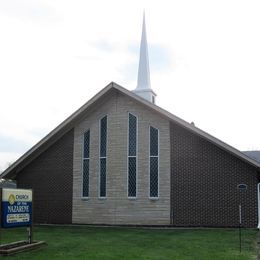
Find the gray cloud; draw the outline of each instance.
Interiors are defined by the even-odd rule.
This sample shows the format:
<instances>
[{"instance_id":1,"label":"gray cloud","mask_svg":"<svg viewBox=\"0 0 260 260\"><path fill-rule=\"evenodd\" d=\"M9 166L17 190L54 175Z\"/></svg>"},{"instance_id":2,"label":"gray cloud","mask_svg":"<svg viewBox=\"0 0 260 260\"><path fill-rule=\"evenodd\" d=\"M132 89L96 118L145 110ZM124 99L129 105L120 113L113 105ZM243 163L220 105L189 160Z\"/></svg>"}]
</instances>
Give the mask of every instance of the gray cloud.
<instances>
[{"instance_id":1,"label":"gray cloud","mask_svg":"<svg viewBox=\"0 0 260 260\"><path fill-rule=\"evenodd\" d=\"M30 148L31 144L25 142L17 139L4 136L1 136L0 134L0 151L10 153L14 152L17 153L22 153L26 151L26 150Z\"/></svg>"},{"instance_id":2,"label":"gray cloud","mask_svg":"<svg viewBox=\"0 0 260 260\"><path fill-rule=\"evenodd\" d=\"M168 49L160 45L156 44L152 44L150 47L149 57L150 59L151 69L155 71L161 71L167 69L171 66L172 60L171 55Z\"/></svg>"},{"instance_id":3,"label":"gray cloud","mask_svg":"<svg viewBox=\"0 0 260 260\"><path fill-rule=\"evenodd\" d=\"M102 40L99 40L93 43L93 45L96 49L107 52L112 52L116 50L117 49L115 44L104 39L100 39Z\"/></svg>"}]
</instances>

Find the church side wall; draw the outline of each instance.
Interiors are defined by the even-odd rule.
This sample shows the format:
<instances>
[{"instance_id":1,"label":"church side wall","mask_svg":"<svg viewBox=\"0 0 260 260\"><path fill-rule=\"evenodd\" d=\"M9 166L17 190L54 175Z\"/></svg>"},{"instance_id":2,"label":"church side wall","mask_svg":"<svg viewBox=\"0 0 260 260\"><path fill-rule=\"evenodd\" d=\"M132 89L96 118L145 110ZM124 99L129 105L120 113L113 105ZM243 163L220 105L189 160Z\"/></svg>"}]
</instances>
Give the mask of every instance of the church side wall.
<instances>
[{"instance_id":1,"label":"church side wall","mask_svg":"<svg viewBox=\"0 0 260 260\"><path fill-rule=\"evenodd\" d=\"M72 223L72 184L73 162L73 149L74 131L72 129L57 141L18 173L17 178L17 188L24 188L33 189L33 198L34 204L33 215L34 223L67 224Z\"/></svg>"},{"instance_id":2,"label":"church side wall","mask_svg":"<svg viewBox=\"0 0 260 260\"><path fill-rule=\"evenodd\" d=\"M104 103L100 104L100 107L89 115L80 123L75 127L74 146L73 190L73 213L72 215L73 223L100 224L118 224L149 225L166 225L170 224L170 166L169 121L153 113L143 106L133 101L127 97L117 93ZM138 162L137 185L137 199L128 199L127 194L127 145L128 111L138 117ZM149 129L150 125L159 129L160 133L160 138L159 199L155 200L149 200ZM108 130L107 149L107 197L100 199L98 195L99 171L99 120L107 114ZM83 133L90 128L90 187L88 199L82 199L81 195L82 177L82 163Z\"/></svg>"},{"instance_id":3,"label":"church side wall","mask_svg":"<svg viewBox=\"0 0 260 260\"><path fill-rule=\"evenodd\" d=\"M255 168L251 166L227 152L206 140L177 125L172 123L171 126L171 174L172 178L171 182L172 188L172 205L173 225L178 226L196 226L235 227L239 225L239 203L242 207L242 226L256 228L258 219L257 212L257 173ZM239 191L237 186L240 184L247 184L247 190L243 192Z\"/></svg>"}]
</instances>

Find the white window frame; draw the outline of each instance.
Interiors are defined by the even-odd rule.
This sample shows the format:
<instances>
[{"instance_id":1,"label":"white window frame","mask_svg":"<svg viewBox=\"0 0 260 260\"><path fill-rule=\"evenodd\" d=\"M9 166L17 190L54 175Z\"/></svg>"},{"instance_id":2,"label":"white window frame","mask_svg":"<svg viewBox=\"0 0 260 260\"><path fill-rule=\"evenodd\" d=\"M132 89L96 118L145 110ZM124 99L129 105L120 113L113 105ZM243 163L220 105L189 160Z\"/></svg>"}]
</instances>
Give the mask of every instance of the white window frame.
<instances>
[{"instance_id":1,"label":"white window frame","mask_svg":"<svg viewBox=\"0 0 260 260\"><path fill-rule=\"evenodd\" d=\"M99 119L99 170L98 175L99 173L98 182L98 198L102 200L103 199L107 199L107 153L108 135L108 117L106 114ZM100 150L101 144L101 120L106 117L107 119L107 123L106 128L107 126L106 137L106 156L100 156L101 148ZM100 190L101 176L101 159L105 159L106 161L106 177L105 181L106 187L106 195L104 196L100 196L101 188Z\"/></svg>"},{"instance_id":2,"label":"white window frame","mask_svg":"<svg viewBox=\"0 0 260 260\"><path fill-rule=\"evenodd\" d=\"M126 179L127 185L127 198L133 200L137 199L138 189L138 118L134 113L128 112L127 123L127 181ZM130 114L136 117L136 155L134 156L130 156L129 153L129 116ZM128 189L129 181L128 183L129 175L129 158L136 158L136 196L128 196Z\"/></svg>"},{"instance_id":3,"label":"white window frame","mask_svg":"<svg viewBox=\"0 0 260 260\"><path fill-rule=\"evenodd\" d=\"M85 135L89 130L89 136L90 134L90 129L87 129L83 134L82 140L83 138L82 147L82 152L81 169L81 198L82 200L86 200L89 199L90 185L90 136L89 139L89 157L87 158L84 157L84 149L85 139ZM84 196L83 193L84 176L84 160L88 160L89 162L89 179L88 186L89 184L88 191L88 196Z\"/></svg>"},{"instance_id":4,"label":"white window frame","mask_svg":"<svg viewBox=\"0 0 260 260\"><path fill-rule=\"evenodd\" d=\"M150 125L149 128L149 175L148 179L149 183L148 196L150 200L158 200L160 196L160 188L159 190L160 184L160 170L159 172L160 166L160 132L159 128L153 127L155 126ZM158 158L158 176L158 195L155 197L151 197L150 194L151 185L150 184L150 176L151 172L150 165L151 157ZM150 137L151 127L157 130L158 132L158 155L156 156L151 156L150 151Z\"/></svg>"}]
</instances>

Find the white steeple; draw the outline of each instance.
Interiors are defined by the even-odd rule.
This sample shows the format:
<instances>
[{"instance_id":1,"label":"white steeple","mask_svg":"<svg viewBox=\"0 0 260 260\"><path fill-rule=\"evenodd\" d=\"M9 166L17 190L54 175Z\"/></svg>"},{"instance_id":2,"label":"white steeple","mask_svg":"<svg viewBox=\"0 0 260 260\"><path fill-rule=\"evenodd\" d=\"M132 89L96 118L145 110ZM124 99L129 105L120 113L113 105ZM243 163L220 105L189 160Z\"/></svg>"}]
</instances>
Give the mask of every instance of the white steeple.
<instances>
[{"instance_id":1,"label":"white steeple","mask_svg":"<svg viewBox=\"0 0 260 260\"><path fill-rule=\"evenodd\" d=\"M155 103L155 97L156 95L151 88L150 79L149 61L148 54L148 50L146 34L145 16L145 12L143 15L143 21L142 32L140 50L139 66L138 73L138 80L136 89L133 92L145 99L153 103Z\"/></svg>"}]
</instances>

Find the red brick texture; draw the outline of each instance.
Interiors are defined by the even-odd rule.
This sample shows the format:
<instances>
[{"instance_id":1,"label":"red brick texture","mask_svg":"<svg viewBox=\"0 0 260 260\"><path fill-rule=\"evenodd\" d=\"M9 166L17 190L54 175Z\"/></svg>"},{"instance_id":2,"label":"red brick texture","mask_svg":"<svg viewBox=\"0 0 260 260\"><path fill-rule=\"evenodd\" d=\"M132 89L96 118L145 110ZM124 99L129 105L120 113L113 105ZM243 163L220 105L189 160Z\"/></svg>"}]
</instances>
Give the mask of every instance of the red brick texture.
<instances>
[{"instance_id":1,"label":"red brick texture","mask_svg":"<svg viewBox=\"0 0 260 260\"><path fill-rule=\"evenodd\" d=\"M172 123L171 128L171 206L172 224L175 226L191 226L234 227L239 225L239 204L242 204L242 225L245 227L256 227L258 219L257 210L257 184L258 182L256 169L227 152L206 140L177 125ZM248 190L243 193L237 189L237 185L242 183L247 184Z\"/></svg>"},{"instance_id":2,"label":"red brick texture","mask_svg":"<svg viewBox=\"0 0 260 260\"><path fill-rule=\"evenodd\" d=\"M174 226L234 227L239 225L239 204L242 204L242 225L245 227L256 227L258 219L257 210L257 170L253 167L213 144L203 138L176 124L171 123L171 213L171 219ZM17 174L17 179L18 187L23 188L32 188L34 191L34 223L72 223L72 185L73 163L73 146L74 130L71 130L58 140L50 147ZM241 183L246 184L248 188L246 192L240 192L236 187Z\"/></svg>"},{"instance_id":3,"label":"red brick texture","mask_svg":"<svg viewBox=\"0 0 260 260\"><path fill-rule=\"evenodd\" d=\"M34 192L34 202L33 207L34 219L34 223L72 223L72 185L73 163L73 150L74 130L71 130L58 140L50 147L23 169L17 176L17 184L19 188L32 188Z\"/></svg>"}]
</instances>

